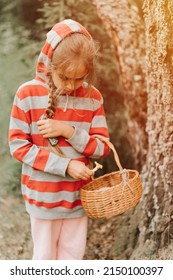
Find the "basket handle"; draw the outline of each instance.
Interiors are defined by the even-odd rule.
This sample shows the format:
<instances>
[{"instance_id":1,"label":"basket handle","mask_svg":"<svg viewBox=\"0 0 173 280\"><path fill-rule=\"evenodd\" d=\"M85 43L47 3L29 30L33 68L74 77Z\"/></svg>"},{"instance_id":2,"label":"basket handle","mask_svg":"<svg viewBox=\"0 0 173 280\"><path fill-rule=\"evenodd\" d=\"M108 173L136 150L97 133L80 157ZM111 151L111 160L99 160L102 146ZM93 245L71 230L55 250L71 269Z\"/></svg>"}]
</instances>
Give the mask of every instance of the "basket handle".
<instances>
[{"instance_id":1,"label":"basket handle","mask_svg":"<svg viewBox=\"0 0 173 280\"><path fill-rule=\"evenodd\" d=\"M104 137L100 136L96 136L96 138L97 138L108 145L108 146L112 151L113 152L115 161L120 171L123 171L123 168L120 162L119 157L115 149L113 144L108 140L107 141Z\"/></svg>"}]
</instances>

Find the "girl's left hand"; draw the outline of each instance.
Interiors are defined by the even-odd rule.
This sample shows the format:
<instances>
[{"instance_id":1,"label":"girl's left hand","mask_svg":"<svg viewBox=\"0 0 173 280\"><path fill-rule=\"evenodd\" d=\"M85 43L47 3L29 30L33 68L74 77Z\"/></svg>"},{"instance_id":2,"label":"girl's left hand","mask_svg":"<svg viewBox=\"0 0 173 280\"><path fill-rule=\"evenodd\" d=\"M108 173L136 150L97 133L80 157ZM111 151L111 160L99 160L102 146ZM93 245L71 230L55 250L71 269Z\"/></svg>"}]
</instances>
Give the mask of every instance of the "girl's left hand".
<instances>
[{"instance_id":1,"label":"girl's left hand","mask_svg":"<svg viewBox=\"0 0 173 280\"><path fill-rule=\"evenodd\" d=\"M57 137L62 135L62 123L59 121L51 119L47 119L43 120L39 120L37 123L38 129L45 139L46 138L53 137Z\"/></svg>"},{"instance_id":2,"label":"girl's left hand","mask_svg":"<svg viewBox=\"0 0 173 280\"><path fill-rule=\"evenodd\" d=\"M39 120L37 123L38 129L43 136L45 138L49 138L62 136L66 138L71 138L74 132L74 128L71 126L67 125L60 121L51 119L47 119L43 120Z\"/></svg>"}]
</instances>

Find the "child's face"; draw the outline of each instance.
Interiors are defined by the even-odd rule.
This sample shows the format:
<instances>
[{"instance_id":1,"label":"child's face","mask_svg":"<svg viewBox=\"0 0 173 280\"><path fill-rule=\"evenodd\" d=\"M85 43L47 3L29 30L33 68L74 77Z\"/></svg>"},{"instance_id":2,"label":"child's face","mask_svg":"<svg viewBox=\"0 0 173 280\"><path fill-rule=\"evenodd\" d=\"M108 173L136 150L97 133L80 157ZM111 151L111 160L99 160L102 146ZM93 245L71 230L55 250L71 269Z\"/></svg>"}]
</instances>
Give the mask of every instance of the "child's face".
<instances>
[{"instance_id":1,"label":"child's face","mask_svg":"<svg viewBox=\"0 0 173 280\"><path fill-rule=\"evenodd\" d=\"M87 75L87 70L85 66L83 65L79 67L72 72L73 71L68 71L68 70L63 73L60 71L52 69L52 78L54 83L57 88L58 89L63 91L64 93L69 94L74 90L78 89L82 84Z\"/></svg>"}]
</instances>

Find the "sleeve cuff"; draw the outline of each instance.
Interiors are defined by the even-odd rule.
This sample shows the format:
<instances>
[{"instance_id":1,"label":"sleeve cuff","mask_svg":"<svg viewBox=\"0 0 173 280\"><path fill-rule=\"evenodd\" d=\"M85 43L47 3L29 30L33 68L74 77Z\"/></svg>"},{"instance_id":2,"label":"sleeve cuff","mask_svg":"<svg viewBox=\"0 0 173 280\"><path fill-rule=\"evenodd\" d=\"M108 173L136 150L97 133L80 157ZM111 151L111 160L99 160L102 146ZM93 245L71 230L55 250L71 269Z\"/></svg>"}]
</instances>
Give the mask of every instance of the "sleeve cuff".
<instances>
[{"instance_id":1,"label":"sleeve cuff","mask_svg":"<svg viewBox=\"0 0 173 280\"><path fill-rule=\"evenodd\" d=\"M50 153L49 158L44 171L50 173L64 177L66 176L66 171L69 163L71 159L70 158L56 157L58 156L52 153Z\"/></svg>"},{"instance_id":2,"label":"sleeve cuff","mask_svg":"<svg viewBox=\"0 0 173 280\"><path fill-rule=\"evenodd\" d=\"M83 129L78 129L77 127L73 127L75 128L75 130L71 138L65 140L69 143L78 151L81 152L83 152L86 146L89 141L90 137L88 133Z\"/></svg>"}]
</instances>

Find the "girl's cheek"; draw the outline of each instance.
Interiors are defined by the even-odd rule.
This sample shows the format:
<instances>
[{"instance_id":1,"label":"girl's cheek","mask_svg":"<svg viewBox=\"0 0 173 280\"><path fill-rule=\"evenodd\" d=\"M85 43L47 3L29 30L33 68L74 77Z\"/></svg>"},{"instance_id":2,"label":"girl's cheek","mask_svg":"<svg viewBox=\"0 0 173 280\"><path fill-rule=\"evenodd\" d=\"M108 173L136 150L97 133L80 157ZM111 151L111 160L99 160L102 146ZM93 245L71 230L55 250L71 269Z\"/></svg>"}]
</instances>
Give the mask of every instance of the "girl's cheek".
<instances>
[{"instance_id":1,"label":"girl's cheek","mask_svg":"<svg viewBox=\"0 0 173 280\"><path fill-rule=\"evenodd\" d=\"M76 82L75 85L75 89L78 89L81 85L82 87L83 81L78 81L80 82Z\"/></svg>"},{"instance_id":2,"label":"girl's cheek","mask_svg":"<svg viewBox=\"0 0 173 280\"><path fill-rule=\"evenodd\" d=\"M56 87L57 88L62 88L62 82L57 76L57 74L56 76L53 72L52 75L52 77L54 84Z\"/></svg>"},{"instance_id":3,"label":"girl's cheek","mask_svg":"<svg viewBox=\"0 0 173 280\"><path fill-rule=\"evenodd\" d=\"M56 87L57 88L62 90L63 88L63 83L61 81L57 80L54 82L54 83Z\"/></svg>"}]
</instances>

